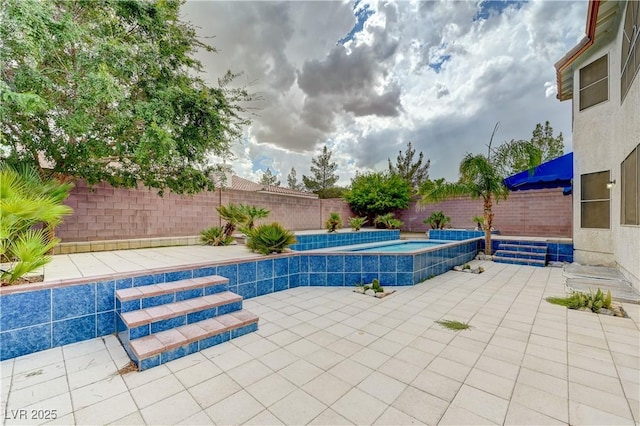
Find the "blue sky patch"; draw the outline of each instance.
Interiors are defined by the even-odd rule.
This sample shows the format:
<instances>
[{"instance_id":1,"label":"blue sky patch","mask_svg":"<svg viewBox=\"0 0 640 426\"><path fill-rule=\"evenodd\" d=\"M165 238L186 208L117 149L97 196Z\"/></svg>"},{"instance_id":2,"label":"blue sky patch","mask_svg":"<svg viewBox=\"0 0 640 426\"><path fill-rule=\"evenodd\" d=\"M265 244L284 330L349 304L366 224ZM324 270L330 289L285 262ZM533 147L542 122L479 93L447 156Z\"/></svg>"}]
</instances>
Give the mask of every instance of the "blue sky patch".
<instances>
[{"instance_id":1,"label":"blue sky patch","mask_svg":"<svg viewBox=\"0 0 640 426\"><path fill-rule=\"evenodd\" d=\"M437 73L439 73L444 63L448 61L451 57L451 55L443 55L429 62L428 66Z\"/></svg>"},{"instance_id":2,"label":"blue sky patch","mask_svg":"<svg viewBox=\"0 0 640 426\"><path fill-rule=\"evenodd\" d=\"M506 9L511 6L515 6L518 10L526 1L520 0L485 0L478 2L478 11L474 17L472 21L477 21L483 19L487 19L493 14L499 15Z\"/></svg>"},{"instance_id":3,"label":"blue sky patch","mask_svg":"<svg viewBox=\"0 0 640 426\"><path fill-rule=\"evenodd\" d=\"M354 14L356 18L356 22L354 26L351 30L346 36L339 40L338 39L338 44L344 44L354 39L355 35L362 30L367 19L375 13L368 4L364 5L363 7L359 7L361 2L357 0L354 5Z\"/></svg>"}]
</instances>

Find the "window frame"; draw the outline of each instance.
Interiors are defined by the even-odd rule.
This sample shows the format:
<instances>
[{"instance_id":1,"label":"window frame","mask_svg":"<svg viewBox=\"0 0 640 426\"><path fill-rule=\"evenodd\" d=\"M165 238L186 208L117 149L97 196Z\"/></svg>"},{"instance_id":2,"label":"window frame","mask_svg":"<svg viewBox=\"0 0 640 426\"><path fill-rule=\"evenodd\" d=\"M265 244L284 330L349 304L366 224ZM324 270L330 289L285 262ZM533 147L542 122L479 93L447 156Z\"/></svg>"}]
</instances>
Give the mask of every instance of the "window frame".
<instances>
[{"instance_id":1,"label":"window frame","mask_svg":"<svg viewBox=\"0 0 640 426\"><path fill-rule=\"evenodd\" d=\"M621 103L623 103L640 69L640 1L628 1L624 20L623 27L621 50L621 62L620 81ZM630 77L628 74L629 70L631 73ZM632 33L628 34L629 29Z\"/></svg>"},{"instance_id":2,"label":"window frame","mask_svg":"<svg viewBox=\"0 0 640 426\"><path fill-rule=\"evenodd\" d=\"M611 230L611 190L606 187L607 182L610 182L611 178L611 170L605 170L596 172L587 173L580 175L581 182L580 201L580 229L592 229ZM595 205L595 203L601 203L606 202L608 206L608 223L606 227L602 226L585 226L584 221L585 223L585 208L590 204ZM589 191L590 192L594 191L593 188L588 188L585 184L585 180L600 174L603 174L606 173L606 181L601 182L604 188L599 188L602 192L602 194L607 194L608 198L585 198L585 192ZM596 188L595 191L599 191Z\"/></svg>"},{"instance_id":3,"label":"window frame","mask_svg":"<svg viewBox=\"0 0 640 426\"><path fill-rule=\"evenodd\" d=\"M579 70L579 103L578 101L579 111L582 111L608 101L610 97L609 77L610 73L609 66L610 68L609 54L607 53L586 65ZM583 93L601 83L606 82L606 98L590 104L583 106ZM606 72L604 76L600 76L587 84L583 88L583 79L586 79L588 72L598 67L603 58L606 64L605 68Z\"/></svg>"},{"instance_id":4,"label":"window frame","mask_svg":"<svg viewBox=\"0 0 640 426\"><path fill-rule=\"evenodd\" d=\"M620 187L621 202L620 207L620 222L621 226L640 226L640 144L635 147L625 159L621 162ZM626 222L626 206L628 201L626 195L626 170L625 172L626 162L631 160L635 160L635 175L631 178L635 180L635 198L629 201L632 203L636 202L635 219L630 223Z\"/></svg>"}]
</instances>

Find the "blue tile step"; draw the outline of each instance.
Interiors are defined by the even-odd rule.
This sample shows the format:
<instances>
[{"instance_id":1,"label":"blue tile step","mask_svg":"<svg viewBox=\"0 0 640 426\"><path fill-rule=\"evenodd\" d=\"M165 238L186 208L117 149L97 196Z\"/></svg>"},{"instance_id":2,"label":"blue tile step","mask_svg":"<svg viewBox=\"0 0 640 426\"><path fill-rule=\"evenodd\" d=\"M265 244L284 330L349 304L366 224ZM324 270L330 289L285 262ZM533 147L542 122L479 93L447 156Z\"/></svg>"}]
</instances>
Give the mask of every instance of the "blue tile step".
<instances>
[{"instance_id":1,"label":"blue tile step","mask_svg":"<svg viewBox=\"0 0 640 426\"><path fill-rule=\"evenodd\" d=\"M226 291L228 287L229 280L224 277L215 275L203 277L183 280L116 290L116 305L118 312L127 312L174 302L196 298Z\"/></svg>"},{"instance_id":2,"label":"blue tile step","mask_svg":"<svg viewBox=\"0 0 640 426\"><path fill-rule=\"evenodd\" d=\"M527 259L516 258L502 257L494 254L493 261L499 263L511 264L522 265L534 266L543 267L547 264L545 260Z\"/></svg>"},{"instance_id":3,"label":"blue tile step","mask_svg":"<svg viewBox=\"0 0 640 426\"><path fill-rule=\"evenodd\" d=\"M131 341L128 347L128 353L141 371L202 350L248 333L257 330L258 320L257 316L245 310L240 310L228 314L160 332Z\"/></svg>"},{"instance_id":4,"label":"blue tile step","mask_svg":"<svg viewBox=\"0 0 640 426\"><path fill-rule=\"evenodd\" d=\"M537 245L527 244L520 244L502 243L498 246L499 250L516 251L528 252L541 253L547 253L547 248L546 243L542 243L546 245L535 244Z\"/></svg>"},{"instance_id":5,"label":"blue tile step","mask_svg":"<svg viewBox=\"0 0 640 426\"><path fill-rule=\"evenodd\" d=\"M134 340L155 333L212 318L242 309L242 297L229 291L180 301L133 311L118 313L119 325L118 330L121 341Z\"/></svg>"},{"instance_id":6,"label":"blue tile step","mask_svg":"<svg viewBox=\"0 0 640 426\"><path fill-rule=\"evenodd\" d=\"M495 256L501 257L512 258L527 259L546 260L547 256L547 252L532 252L516 251L504 250L500 249L495 252Z\"/></svg>"}]
</instances>

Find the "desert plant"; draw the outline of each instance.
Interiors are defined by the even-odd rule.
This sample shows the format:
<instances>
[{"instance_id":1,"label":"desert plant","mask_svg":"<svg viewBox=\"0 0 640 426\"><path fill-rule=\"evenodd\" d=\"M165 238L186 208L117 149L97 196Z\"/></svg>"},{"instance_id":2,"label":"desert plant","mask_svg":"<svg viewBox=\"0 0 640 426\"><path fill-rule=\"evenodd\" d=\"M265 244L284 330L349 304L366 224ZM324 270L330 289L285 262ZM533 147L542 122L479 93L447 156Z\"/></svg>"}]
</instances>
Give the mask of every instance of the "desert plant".
<instances>
[{"instance_id":1,"label":"desert plant","mask_svg":"<svg viewBox=\"0 0 640 426\"><path fill-rule=\"evenodd\" d=\"M444 229L446 225L450 223L451 219L448 215L447 217L442 210L438 211L431 212L431 215L423 220L423 223L430 225L432 229Z\"/></svg>"},{"instance_id":2,"label":"desert plant","mask_svg":"<svg viewBox=\"0 0 640 426\"><path fill-rule=\"evenodd\" d=\"M464 323L456 320L440 320L438 321L434 321L438 324L448 329L456 331L465 330L470 328L471 327L468 323Z\"/></svg>"},{"instance_id":3,"label":"desert plant","mask_svg":"<svg viewBox=\"0 0 640 426\"><path fill-rule=\"evenodd\" d=\"M363 217L351 217L349 220L349 226L355 231L359 231L363 225L367 222L367 218Z\"/></svg>"},{"instance_id":4,"label":"desert plant","mask_svg":"<svg viewBox=\"0 0 640 426\"><path fill-rule=\"evenodd\" d=\"M578 309L587 308L593 312L597 312L602 308L610 309L611 305L611 293L609 289L605 295L599 287L595 292L591 289L589 293L577 292L573 292L570 296L562 298L558 297L547 297L546 300L550 303L566 307L570 309Z\"/></svg>"},{"instance_id":5,"label":"desert plant","mask_svg":"<svg viewBox=\"0 0 640 426\"><path fill-rule=\"evenodd\" d=\"M243 225L246 229L253 229L255 225L255 220L265 218L271 213L268 209L249 205L240 204L240 208L245 214L245 221Z\"/></svg>"},{"instance_id":6,"label":"desert plant","mask_svg":"<svg viewBox=\"0 0 640 426\"><path fill-rule=\"evenodd\" d=\"M481 216L479 215L472 218L473 223L476 224L477 229L481 231L484 230L483 226L484 218Z\"/></svg>"},{"instance_id":7,"label":"desert plant","mask_svg":"<svg viewBox=\"0 0 640 426\"><path fill-rule=\"evenodd\" d=\"M216 210L222 219L226 221L223 230L225 237L231 237L235 231L237 227L247 222L247 215L242 205L238 205L231 203L227 205L223 205L216 208Z\"/></svg>"},{"instance_id":8,"label":"desert plant","mask_svg":"<svg viewBox=\"0 0 640 426\"><path fill-rule=\"evenodd\" d=\"M275 223L259 225L248 231L247 247L253 251L265 255L273 253L281 253L288 247L296 242L294 234L275 221Z\"/></svg>"},{"instance_id":9,"label":"desert plant","mask_svg":"<svg viewBox=\"0 0 640 426\"><path fill-rule=\"evenodd\" d=\"M35 170L30 168L15 169L5 166L0 169L0 262L8 263L0 269L0 282L14 284L25 275L47 264L51 260L47 255L60 240L53 237L53 228L62 221L63 216L70 214L73 209L61 203L67 198L72 184L62 184L53 180L43 180Z\"/></svg>"},{"instance_id":10,"label":"desert plant","mask_svg":"<svg viewBox=\"0 0 640 426\"><path fill-rule=\"evenodd\" d=\"M226 236L222 227L211 227L211 228L201 231L201 235L200 239L205 245L220 246L225 246L231 244L234 240L234 238L230 236Z\"/></svg>"},{"instance_id":11,"label":"desert plant","mask_svg":"<svg viewBox=\"0 0 640 426\"><path fill-rule=\"evenodd\" d=\"M379 224L388 229L398 229L402 227L403 223L402 221L394 217L394 213L389 213L377 216L374 222L377 226Z\"/></svg>"},{"instance_id":12,"label":"desert plant","mask_svg":"<svg viewBox=\"0 0 640 426\"><path fill-rule=\"evenodd\" d=\"M335 212L331 212L329 216L329 217L325 223L326 228L329 233L334 232L341 228L342 226L342 220L339 214Z\"/></svg>"},{"instance_id":13,"label":"desert plant","mask_svg":"<svg viewBox=\"0 0 640 426\"><path fill-rule=\"evenodd\" d=\"M378 279L374 279L372 280L371 289L373 289L376 293L380 292L384 292L384 290L380 283Z\"/></svg>"}]
</instances>

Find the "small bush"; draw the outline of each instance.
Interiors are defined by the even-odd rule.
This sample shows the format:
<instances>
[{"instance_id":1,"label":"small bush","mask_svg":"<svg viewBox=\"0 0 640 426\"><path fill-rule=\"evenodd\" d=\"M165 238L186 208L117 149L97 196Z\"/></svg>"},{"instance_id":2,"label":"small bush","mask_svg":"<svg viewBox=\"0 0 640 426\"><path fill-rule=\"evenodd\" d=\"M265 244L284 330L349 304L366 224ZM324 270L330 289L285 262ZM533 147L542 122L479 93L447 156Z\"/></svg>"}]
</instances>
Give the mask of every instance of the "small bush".
<instances>
[{"instance_id":1,"label":"small bush","mask_svg":"<svg viewBox=\"0 0 640 426\"><path fill-rule=\"evenodd\" d=\"M225 235L224 231L222 227L214 227L201 231L201 242L206 245L217 246L225 246L233 243L234 239L233 237Z\"/></svg>"},{"instance_id":2,"label":"small bush","mask_svg":"<svg viewBox=\"0 0 640 426\"><path fill-rule=\"evenodd\" d=\"M246 244L249 249L264 255L268 255L274 253L280 253L296 242L294 234L275 221L274 223L260 225L248 231L247 235L248 239Z\"/></svg>"},{"instance_id":3,"label":"small bush","mask_svg":"<svg viewBox=\"0 0 640 426\"><path fill-rule=\"evenodd\" d=\"M351 217L349 220L349 226L355 230L353 231L359 231L363 225L367 222L367 218L363 217Z\"/></svg>"},{"instance_id":4,"label":"small bush","mask_svg":"<svg viewBox=\"0 0 640 426\"><path fill-rule=\"evenodd\" d=\"M442 210L438 211L431 212L431 215L423 220L423 223L430 225L432 229L443 229L450 223L451 219L450 217L445 215Z\"/></svg>"},{"instance_id":5,"label":"small bush","mask_svg":"<svg viewBox=\"0 0 640 426\"><path fill-rule=\"evenodd\" d=\"M438 321L434 321L438 324L448 329L456 331L465 330L470 328L471 327L468 323L464 323L456 320L440 320Z\"/></svg>"},{"instance_id":6,"label":"small bush","mask_svg":"<svg viewBox=\"0 0 640 426\"><path fill-rule=\"evenodd\" d=\"M329 233L334 232L341 228L342 226L342 220L339 214L335 212L331 212L329 217L325 223L325 226Z\"/></svg>"},{"instance_id":7,"label":"small bush","mask_svg":"<svg viewBox=\"0 0 640 426\"><path fill-rule=\"evenodd\" d=\"M399 219L395 218L393 213L389 213L377 216L374 222L377 225L381 225L387 229L398 229L403 226L403 222Z\"/></svg>"},{"instance_id":8,"label":"small bush","mask_svg":"<svg viewBox=\"0 0 640 426\"><path fill-rule=\"evenodd\" d=\"M607 291L606 296L599 287L595 293L592 289L589 293L573 292L570 296L562 298L558 297L549 297L545 299L550 303L566 307L570 309L578 309L587 308L593 312L597 312L602 308L610 309L611 305L611 292Z\"/></svg>"}]
</instances>

